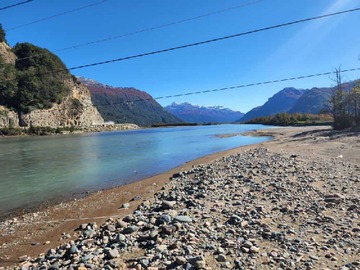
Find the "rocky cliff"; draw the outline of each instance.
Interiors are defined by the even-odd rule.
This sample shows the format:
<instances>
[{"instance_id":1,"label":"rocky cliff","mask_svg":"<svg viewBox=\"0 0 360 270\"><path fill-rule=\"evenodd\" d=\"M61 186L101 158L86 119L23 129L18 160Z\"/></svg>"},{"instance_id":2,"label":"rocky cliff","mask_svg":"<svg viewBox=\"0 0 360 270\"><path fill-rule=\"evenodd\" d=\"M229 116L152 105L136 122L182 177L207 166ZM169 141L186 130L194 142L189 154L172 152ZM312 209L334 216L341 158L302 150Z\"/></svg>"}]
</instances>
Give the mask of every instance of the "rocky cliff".
<instances>
[{"instance_id":1,"label":"rocky cliff","mask_svg":"<svg viewBox=\"0 0 360 270\"><path fill-rule=\"evenodd\" d=\"M11 52L11 47L7 44L4 42L0 42L0 57L5 63L14 64L15 64L16 57L14 53Z\"/></svg>"},{"instance_id":2,"label":"rocky cliff","mask_svg":"<svg viewBox=\"0 0 360 270\"><path fill-rule=\"evenodd\" d=\"M61 127L86 127L102 125L104 121L97 109L93 106L89 90L82 83L75 83L70 80L64 83L71 89L70 94L66 97L62 103L53 105L52 109L42 110L35 110L27 114L20 115L20 123L26 126L38 126Z\"/></svg>"},{"instance_id":3,"label":"rocky cliff","mask_svg":"<svg viewBox=\"0 0 360 270\"><path fill-rule=\"evenodd\" d=\"M11 111L5 107L4 106L0 106L0 128L14 127L18 126L19 120L17 113Z\"/></svg>"},{"instance_id":4,"label":"rocky cliff","mask_svg":"<svg viewBox=\"0 0 360 270\"><path fill-rule=\"evenodd\" d=\"M0 128L7 127L27 127L31 126L46 127L76 127L85 128L104 124L104 121L97 109L93 106L90 93L86 86L85 86L69 75L60 83L68 89L67 95L60 102L52 104L51 108L47 109L34 109L27 113L22 112L18 110L17 112L11 110L0 96L0 104L5 105L0 107ZM0 42L0 65L3 64L0 68L0 81L6 81L5 65L9 66L9 64L15 66L17 57L11 50L11 48L4 42ZM6 84L0 87L0 91L7 91Z\"/></svg>"}]
</instances>

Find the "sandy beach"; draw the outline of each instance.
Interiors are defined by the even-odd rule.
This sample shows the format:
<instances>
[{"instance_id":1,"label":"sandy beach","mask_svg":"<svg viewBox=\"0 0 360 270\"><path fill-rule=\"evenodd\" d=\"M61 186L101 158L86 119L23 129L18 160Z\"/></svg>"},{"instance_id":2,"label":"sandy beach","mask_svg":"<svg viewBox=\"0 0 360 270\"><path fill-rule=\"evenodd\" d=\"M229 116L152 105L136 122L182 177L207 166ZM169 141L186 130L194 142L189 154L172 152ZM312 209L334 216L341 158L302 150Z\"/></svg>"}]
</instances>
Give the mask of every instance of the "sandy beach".
<instances>
[{"instance_id":1,"label":"sandy beach","mask_svg":"<svg viewBox=\"0 0 360 270\"><path fill-rule=\"evenodd\" d=\"M13 218L0 223L0 269L8 269L15 265L22 265L26 269L39 269L41 264L58 269L97 269L95 265L108 265L108 269L125 269L133 267L137 269L296 269L360 269L359 250L360 238L359 199L360 185L360 136L358 132L346 133L334 132L328 127L294 127L258 131L247 134L255 136L273 136L273 140L259 144L241 147L201 158L187 163L168 172L121 187L97 192L83 198L51 206L40 211ZM50 256L49 249L53 249L53 255L64 251L65 257L57 260ZM149 232L156 232L158 236L144 236ZM122 241L127 244L113 246L109 245ZM91 229L95 235L86 235L86 231ZM94 240L88 245L83 244L86 239ZM91 257L81 261L85 253ZM190 192L189 187L201 187ZM120 240L116 238L120 234L126 238ZM96 255L90 253L97 249ZM76 231L82 223L83 227Z\"/></svg>"}]
</instances>

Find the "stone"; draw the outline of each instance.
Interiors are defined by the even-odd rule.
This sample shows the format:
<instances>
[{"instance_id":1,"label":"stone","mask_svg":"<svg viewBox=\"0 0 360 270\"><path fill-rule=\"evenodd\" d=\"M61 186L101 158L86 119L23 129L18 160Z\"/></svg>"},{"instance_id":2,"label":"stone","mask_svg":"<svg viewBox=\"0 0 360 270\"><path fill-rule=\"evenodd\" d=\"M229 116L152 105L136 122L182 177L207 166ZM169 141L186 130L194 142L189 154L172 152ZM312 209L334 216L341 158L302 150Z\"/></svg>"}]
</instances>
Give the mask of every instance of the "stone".
<instances>
[{"instance_id":1,"label":"stone","mask_svg":"<svg viewBox=\"0 0 360 270\"><path fill-rule=\"evenodd\" d=\"M161 205L163 209L170 209L174 208L174 207L176 203L176 201L169 201L165 200L161 203L163 204Z\"/></svg>"},{"instance_id":2,"label":"stone","mask_svg":"<svg viewBox=\"0 0 360 270\"><path fill-rule=\"evenodd\" d=\"M123 229L122 233L125 234L131 234L137 231L138 229L138 227L133 225L128 227L127 227Z\"/></svg>"},{"instance_id":3,"label":"stone","mask_svg":"<svg viewBox=\"0 0 360 270\"><path fill-rule=\"evenodd\" d=\"M241 245L246 248L251 248L253 245L251 241L246 241Z\"/></svg>"},{"instance_id":4,"label":"stone","mask_svg":"<svg viewBox=\"0 0 360 270\"><path fill-rule=\"evenodd\" d=\"M125 235L120 233L119 233L116 238L116 241L121 242L125 241L126 239Z\"/></svg>"},{"instance_id":5,"label":"stone","mask_svg":"<svg viewBox=\"0 0 360 270\"><path fill-rule=\"evenodd\" d=\"M159 221L161 223L170 223L172 221L172 217L171 216L167 214L164 214L160 216Z\"/></svg>"},{"instance_id":6,"label":"stone","mask_svg":"<svg viewBox=\"0 0 360 270\"><path fill-rule=\"evenodd\" d=\"M80 252L79 251L76 245L72 245L70 249L70 253L73 254Z\"/></svg>"},{"instance_id":7,"label":"stone","mask_svg":"<svg viewBox=\"0 0 360 270\"><path fill-rule=\"evenodd\" d=\"M260 248L255 246L251 246L250 249L250 253L258 253L260 250Z\"/></svg>"},{"instance_id":8,"label":"stone","mask_svg":"<svg viewBox=\"0 0 360 270\"><path fill-rule=\"evenodd\" d=\"M128 209L130 207L130 203L126 203L122 204L121 208Z\"/></svg>"},{"instance_id":9,"label":"stone","mask_svg":"<svg viewBox=\"0 0 360 270\"><path fill-rule=\"evenodd\" d=\"M222 254L219 254L216 259L218 260L216 261L222 262L226 262L227 258L226 259L226 255Z\"/></svg>"},{"instance_id":10,"label":"stone","mask_svg":"<svg viewBox=\"0 0 360 270\"><path fill-rule=\"evenodd\" d=\"M185 265L187 263L187 259L185 257L181 256L177 256L175 260L175 262L179 265Z\"/></svg>"},{"instance_id":11,"label":"stone","mask_svg":"<svg viewBox=\"0 0 360 270\"><path fill-rule=\"evenodd\" d=\"M191 218L187 216L183 216L179 215L180 216L177 216L173 219L175 220L182 223L191 223L192 221L192 219Z\"/></svg>"},{"instance_id":12,"label":"stone","mask_svg":"<svg viewBox=\"0 0 360 270\"><path fill-rule=\"evenodd\" d=\"M115 248L111 249L107 249L106 252L107 256L111 259L113 259L119 257L119 251Z\"/></svg>"}]
</instances>

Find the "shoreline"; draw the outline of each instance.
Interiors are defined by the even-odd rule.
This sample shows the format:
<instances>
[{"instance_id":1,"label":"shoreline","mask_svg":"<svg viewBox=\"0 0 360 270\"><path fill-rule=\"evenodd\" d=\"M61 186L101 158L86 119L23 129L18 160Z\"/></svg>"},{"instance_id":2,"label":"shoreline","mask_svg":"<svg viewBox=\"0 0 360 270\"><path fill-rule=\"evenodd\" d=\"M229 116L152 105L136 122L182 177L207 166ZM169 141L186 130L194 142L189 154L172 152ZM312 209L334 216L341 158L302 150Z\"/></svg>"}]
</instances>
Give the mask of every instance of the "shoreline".
<instances>
[{"instance_id":1,"label":"shoreline","mask_svg":"<svg viewBox=\"0 0 360 270\"><path fill-rule=\"evenodd\" d=\"M75 201L97 193L119 188L136 182L140 182L149 178L159 176L173 170L179 170L183 168L185 164L193 162L196 163L196 161L214 155L218 156L244 146L238 146L231 149L213 153L209 155L207 154L201 157L186 161L185 163L176 166L176 167L168 169L162 172L154 172L145 177L141 178L132 179L132 180L127 179L124 183L117 185L103 186L99 189L94 188L89 190L85 189L69 194L64 195L60 195L55 198L47 199L43 201L35 202L25 206L21 206L8 210L4 212L0 212L0 222L10 219L25 215L29 213L45 211L47 209L63 203L67 203L75 200ZM226 135L215 135L215 137L223 138L235 136L269 137L273 138L272 136L257 134L258 130L254 129L253 130L247 131L241 133ZM99 131L103 133L116 132L129 132L141 130L145 130L147 128L138 128L140 129L127 130L123 130ZM40 137L67 136L68 134L52 134L50 135L45 135L41 136L33 135L26 135L22 137ZM79 133L74 133L70 135L95 135L99 132L93 132L89 132ZM8 136L4 138L15 138L15 136Z\"/></svg>"},{"instance_id":2,"label":"shoreline","mask_svg":"<svg viewBox=\"0 0 360 270\"><path fill-rule=\"evenodd\" d=\"M271 130L264 130L249 132L253 135L272 136L273 140L252 145L243 146L209 155L186 163L162 174L157 175L119 187L98 191L81 198L68 201L46 207L40 211L22 216L0 223L0 253L4 254L0 259L0 265L8 266L13 265L19 262L18 258L25 255L36 256L46 250L57 246L72 239L71 235L78 226L86 220L87 223L93 221L101 224L110 216L123 216L132 212L142 200L150 198L161 189L169 182L169 178L180 171L190 170L193 166L201 164L208 164L222 157L228 156L251 149L260 147L277 148L282 152L289 152L288 144L299 144L290 151L300 155L306 155L314 152L314 148L304 148L303 144L318 142L326 139L315 139L307 133L315 130L321 132L325 127L315 127L297 128L278 128ZM351 159L356 164L360 164L359 159L348 157L343 160ZM299 133L311 137L305 140L301 137L297 137ZM130 202L130 208L121 208L122 204ZM325 154L320 152L315 154L323 155ZM135 196L141 196L140 200L132 200L140 198ZM337 158L333 154L330 158ZM300 138L300 143L295 139Z\"/></svg>"}]
</instances>

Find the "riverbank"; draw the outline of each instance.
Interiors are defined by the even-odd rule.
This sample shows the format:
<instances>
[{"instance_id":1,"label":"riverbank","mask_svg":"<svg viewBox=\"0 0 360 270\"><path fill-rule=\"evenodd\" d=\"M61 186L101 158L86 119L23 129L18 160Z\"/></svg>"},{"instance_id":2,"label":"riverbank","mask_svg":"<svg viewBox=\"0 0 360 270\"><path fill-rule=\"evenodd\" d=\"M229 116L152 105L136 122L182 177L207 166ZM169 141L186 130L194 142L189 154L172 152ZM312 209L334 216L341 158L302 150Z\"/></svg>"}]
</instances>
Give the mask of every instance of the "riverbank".
<instances>
[{"instance_id":1,"label":"riverbank","mask_svg":"<svg viewBox=\"0 0 360 270\"><path fill-rule=\"evenodd\" d=\"M144 230L155 233L154 238L142 238L144 233L139 231L124 235L127 248L119 248L122 260L134 258L128 264L182 263L187 263L219 269L241 263L248 267L257 263L280 266L294 263L300 267L310 263L315 270L322 265L333 267L355 262L359 244L359 232L356 227L359 220L356 202L359 191L360 139L358 133L347 134L335 133L325 128L304 127L267 130L253 133L255 135L274 136L274 141L242 147L208 156L185 164L166 173L118 188L98 192L82 199L57 205L41 212L29 214L0 224L0 265L11 265L26 259L25 255L33 257L59 245L77 239L79 232L74 231L80 224L94 222L101 224L113 215L113 220L92 236L91 246L97 241L105 245L104 241L112 241L113 233L117 235L122 231L121 226L136 226L136 230ZM173 222L176 210L177 215L191 217L192 223ZM144 242L155 240L154 244L138 249L139 239ZM167 213L169 217L164 217L167 224L159 224L161 213ZM140 203L142 214L132 214ZM127 215L132 216L124 221L115 221ZM108 260L112 260L109 251L104 251ZM192 167L200 164L212 164L208 166ZM325 198L330 202L330 207L326 207ZM345 235L350 235L343 241L339 240ZM335 238L336 243L325 243ZM169 181L174 174L179 177ZM180 171L189 172L184 174L176 174ZM85 231L79 230L82 238ZM290 255L283 259L284 252ZM309 251L315 256L310 259ZM162 203L169 200L176 203ZM78 248L84 245L76 242ZM157 260L159 253L163 259ZM184 246L193 247L190 251ZM148 218L152 215L154 223Z\"/></svg>"},{"instance_id":2,"label":"riverbank","mask_svg":"<svg viewBox=\"0 0 360 270\"><path fill-rule=\"evenodd\" d=\"M96 125L88 127L60 127L56 128L52 127L34 127L24 128L26 127L18 128L0 128L0 137L9 137L32 136L40 136L57 135L80 134L85 133L104 132L113 131L136 130L141 128L138 125L130 123L124 124L110 124Z\"/></svg>"}]
</instances>

